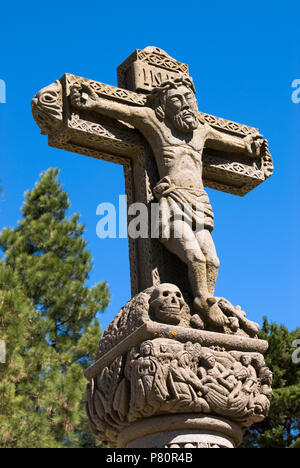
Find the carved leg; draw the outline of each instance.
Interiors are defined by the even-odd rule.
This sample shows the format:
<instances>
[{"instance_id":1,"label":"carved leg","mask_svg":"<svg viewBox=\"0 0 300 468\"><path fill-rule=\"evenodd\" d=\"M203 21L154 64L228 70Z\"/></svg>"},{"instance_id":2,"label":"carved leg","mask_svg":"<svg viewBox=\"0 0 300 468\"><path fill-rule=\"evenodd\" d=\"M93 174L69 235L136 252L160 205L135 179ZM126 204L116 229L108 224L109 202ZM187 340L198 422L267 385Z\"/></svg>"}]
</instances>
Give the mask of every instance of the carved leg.
<instances>
[{"instance_id":1,"label":"carved leg","mask_svg":"<svg viewBox=\"0 0 300 468\"><path fill-rule=\"evenodd\" d=\"M200 312L202 308L207 320L209 323L218 327L222 327L227 323L228 319L217 304L217 300L214 296L216 282L217 280L220 263L216 251L215 246L210 231L204 229L197 232L196 237L201 250L205 256L206 260L206 278L208 295L204 305L200 302L196 296L194 303L195 309Z\"/></svg>"},{"instance_id":2,"label":"carved leg","mask_svg":"<svg viewBox=\"0 0 300 468\"><path fill-rule=\"evenodd\" d=\"M210 297L214 297L215 287L218 275L218 271L219 269L220 263L213 240L211 234L206 228L202 230L197 232L196 237L199 244L200 248L204 254L206 259L206 268L207 284L208 292ZM213 301L212 303L217 302Z\"/></svg>"},{"instance_id":3,"label":"carved leg","mask_svg":"<svg viewBox=\"0 0 300 468\"><path fill-rule=\"evenodd\" d=\"M170 239L166 240L162 239L162 242L168 250L180 258L180 260L186 264L188 268L188 272L189 280L194 297L198 297L204 305L209 295L207 284L207 277L206 258L193 231L189 225L180 220L177 220L172 223L172 235Z\"/></svg>"},{"instance_id":4,"label":"carved leg","mask_svg":"<svg viewBox=\"0 0 300 468\"><path fill-rule=\"evenodd\" d=\"M194 308L197 313L204 316L207 321L212 325L218 327L223 327L227 320L226 316L218 306L216 299L209 293L207 271L207 262L203 249L205 249L209 259L213 258L215 267L214 272L214 276L211 276L211 287L213 290L216 279L216 270L218 259L216 255L214 246L209 230L203 230L196 235L189 225L177 219L172 225L172 237L167 240L162 240L162 242L168 250L175 254L187 265L190 284L194 297ZM213 271L209 268L210 273Z\"/></svg>"},{"instance_id":5,"label":"carved leg","mask_svg":"<svg viewBox=\"0 0 300 468\"><path fill-rule=\"evenodd\" d=\"M211 263L207 263L206 267L207 271L207 284L208 288L209 296L214 297L216 281L217 281L218 273L219 268L215 266L215 265Z\"/></svg>"},{"instance_id":6,"label":"carved leg","mask_svg":"<svg viewBox=\"0 0 300 468\"><path fill-rule=\"evenodd\" d=\"M195 253L190 253L189 258L187 263L190 283L193 293L194 297L198 297L201 301L204 307L208 298L209 294L207 286L207 273L206 262L199 259L199 254Z\"/></svg>"}]
</instances>

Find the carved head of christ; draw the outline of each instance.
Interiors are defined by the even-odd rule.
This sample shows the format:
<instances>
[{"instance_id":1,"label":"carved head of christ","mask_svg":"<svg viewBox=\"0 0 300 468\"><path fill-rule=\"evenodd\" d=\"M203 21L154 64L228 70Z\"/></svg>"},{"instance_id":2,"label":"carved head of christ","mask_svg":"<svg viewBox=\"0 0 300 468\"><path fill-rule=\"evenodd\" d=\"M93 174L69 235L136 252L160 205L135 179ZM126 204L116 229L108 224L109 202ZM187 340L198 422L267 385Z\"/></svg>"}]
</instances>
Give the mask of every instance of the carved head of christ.
<instances>
[{"instance_id":1,"label":"carved head of christ","mask_svg":"<svg viewBox=\"0 0 300 468\"><path fill-rule=\"evenodd\" d=\"M198 113L198 108L195 96L195 89L191 78L186 76L180 76L180 77L168 80L162 83L158 86L154 88L148 98L147 104L154 109L158 118L161 120L168 120L171 124L178 132L187 134L192 132L199 126Z\"/></svg>"}]
</instances>

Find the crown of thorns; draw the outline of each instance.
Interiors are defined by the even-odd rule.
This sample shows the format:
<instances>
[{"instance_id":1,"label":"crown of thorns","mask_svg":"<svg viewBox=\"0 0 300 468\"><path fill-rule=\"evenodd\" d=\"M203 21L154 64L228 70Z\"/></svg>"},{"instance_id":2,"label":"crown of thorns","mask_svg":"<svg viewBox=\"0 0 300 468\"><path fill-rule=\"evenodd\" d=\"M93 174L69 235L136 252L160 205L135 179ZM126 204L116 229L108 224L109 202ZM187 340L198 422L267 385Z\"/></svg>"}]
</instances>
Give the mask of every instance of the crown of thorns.
<instances>
[{"instance_id":1,"label":"crown of thorns","mask_svg":"<svg viewBox=\"0 0 300 468\"><path fill-rule=\"evenodd\" d=\"M150 95L147 98L147 103L150 104L153 102L159 97L164 94L169 90L171 89L175 89L182 85L183 85L191 89L195 95L196 92L192 78L184 75L180 75L179 77L172 78L161 83L160 85L153 88Z\"/></svg>"}]
</instances>

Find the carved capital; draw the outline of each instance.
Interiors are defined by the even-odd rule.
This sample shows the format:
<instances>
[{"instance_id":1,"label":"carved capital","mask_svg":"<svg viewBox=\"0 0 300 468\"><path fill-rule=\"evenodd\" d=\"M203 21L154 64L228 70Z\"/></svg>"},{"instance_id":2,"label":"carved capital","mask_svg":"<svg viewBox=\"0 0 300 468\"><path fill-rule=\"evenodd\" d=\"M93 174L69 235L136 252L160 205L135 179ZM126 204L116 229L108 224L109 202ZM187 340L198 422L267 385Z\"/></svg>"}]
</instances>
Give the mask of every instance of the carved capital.
<instances>
[{"instance_id":1,"label":"carved capital","mask_svg":"<svg viewBox=\"0 0 300 468\"><path fill-rule=\"evenodd\" d=\"M177 286L166 284L143 292L131 300L117 315L105 332L99 346L98 359L94 366L87 371L86 375L90 380L88 387L88 414L92 429L97 438L114 447L120 446L120 436L131 431L134 425L142 426L144 421L149 418L157 418L163 415L189 415L213 418L220 417L234 424L242 431L265 418L270 406L272 374L265 364L260 341L242 334L233 335L192 329L190 311ZM163 446L169 447L174 443L180 447L187 443L193 443L195 447L236 446L236 442L225 443L222 439L197 438L193 431L189 434L190 442L178 438L171 424L172 433ZM146 439L133 444L154 444L151 431L145 434ZM131 446L127 435L121 446Z\"/></svg>"}]
</instances>

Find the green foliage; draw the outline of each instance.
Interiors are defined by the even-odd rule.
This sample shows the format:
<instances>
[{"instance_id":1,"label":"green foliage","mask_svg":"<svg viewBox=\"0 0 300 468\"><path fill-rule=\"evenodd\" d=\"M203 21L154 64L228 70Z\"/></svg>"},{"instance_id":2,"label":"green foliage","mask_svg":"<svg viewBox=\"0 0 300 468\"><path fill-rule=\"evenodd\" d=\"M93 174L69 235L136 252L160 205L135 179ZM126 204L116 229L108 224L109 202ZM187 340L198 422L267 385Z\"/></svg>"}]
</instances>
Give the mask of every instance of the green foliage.
<instances>
[{"instance_id":1,"label":"green foliage","mask_svg":"<svg viewBox=\"0 0 300 468\"><path fill-rule=\"evenodd\" d=\"M244 447L261 448L300 448L300 364L293 363L292 356L295 350L292 346L293 341L300 338L300 327L290 333L283 325L271 323L265 318L263 327L259 337L269 342L269 348L266 354L266 363L271 369L274 375L273 390L273 397L269 415L267 419L261 423L254 426L248 432L244 440Z\"/></svg>"},{"instance_id":2,"label":"green foliage","mask_svg":"<svg viewBox=\"0 0 300 468\"><path fill-rule=\"evenodd\" d=\"M85 286L91 267L91 256L82 237L85 228L79 223L79 215L66 219L66 212L70 205L67 194L62 190L57 178L59 170L51 169L43 174L33 190L28 192L22 210L23 218L14 229L4 229L0 236L0 244L5 254L5 264L1 264L0 294L4 294L4 301L0 308L2 338L8 342L8 364L1 366L1 392L6 396L1 403L0 430L0 447L94 447L95 443L88 430L84 404L86 382L82 371L91 364L101 335L99 323L96 319L97 313L107 307L109 300L108 286L103 281L91 288ZM27 430L18 429L24 426Z\"/></svg>"},{"instance_id":3,"label":"green foliage","mask_svg":"<svg viewBox=\"0 0 300 468\"><path fill-rule=\"evenodd\" d=\"M0 263L0 337L5 340L7 348L7 364L0 364L0 448L23 447L37 447L41 438L48 447L56 447L56 441L51 435L47 422L47 415L40 405L42 394L43 383L40 374L48 361L47 344L42 340L45 332L45 325L40 316L39 312L35 311L30 302L26 297L20 286L17 278L8 267ZM38 347L38 353L35 352Z\"/></svg>"}]
</instances>

